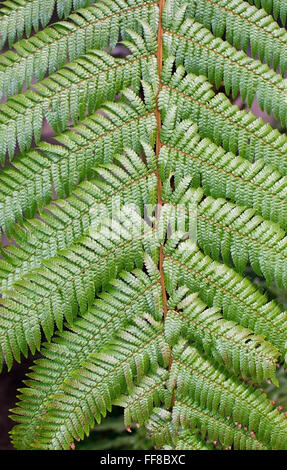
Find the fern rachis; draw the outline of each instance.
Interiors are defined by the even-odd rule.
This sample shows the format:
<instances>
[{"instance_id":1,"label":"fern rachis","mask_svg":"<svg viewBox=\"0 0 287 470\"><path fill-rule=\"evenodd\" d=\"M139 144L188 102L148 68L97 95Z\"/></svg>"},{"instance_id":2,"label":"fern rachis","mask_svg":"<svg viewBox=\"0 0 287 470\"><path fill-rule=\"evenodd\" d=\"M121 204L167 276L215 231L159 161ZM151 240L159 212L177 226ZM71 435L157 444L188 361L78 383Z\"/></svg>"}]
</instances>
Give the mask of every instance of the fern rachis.
<instances>
[{"instance_id":1,"label":"fern rachis","mask_svg":"<svg viewBox=\"0 0 287 470\"><path fill-rule=\"evenodd\" d=\"M269 380L278 386L277 367L287 359L287 313L246 275L247 265L268 284L287 289L287 170L286 155L287 91L285 78L287 45L286 10L277 0L192 0L187 4L182 0L100 0L49 1L43 9L37 0L12 0L0 9L1 44L9 47L0 57L0 89L6 100L0 107L0 226L11 242L1 248L0 277L0 345L6 367L39 349L41 356L31 367L11 418L17 422L10 435L17 449L68 449L87 435L116 405L124 408L124 422L128 430L134 422L145 428L155 445L167 449L287 449L286 416L272 404L260 386ZM239 95L250 108L255 96L261 109L273 114L281 123L281 132L246 110L241 110L231 102ZM41 135L45 118L56 134L50 144ZM120 39L128 52L125 58L116 58L113 49ZM53 13L64 20L48 25ZM250 45L252 58L246 54Z\"/></svg>"}]
</instances>

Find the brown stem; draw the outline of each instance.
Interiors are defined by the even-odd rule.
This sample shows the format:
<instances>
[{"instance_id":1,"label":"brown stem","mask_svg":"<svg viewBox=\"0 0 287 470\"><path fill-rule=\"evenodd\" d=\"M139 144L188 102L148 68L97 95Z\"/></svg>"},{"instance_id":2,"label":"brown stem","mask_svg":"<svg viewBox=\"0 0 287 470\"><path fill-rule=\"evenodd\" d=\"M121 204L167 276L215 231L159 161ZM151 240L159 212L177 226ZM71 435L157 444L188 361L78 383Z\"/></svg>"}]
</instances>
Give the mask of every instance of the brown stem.
<instances>
[{"instance_id":1,"label":"brown stem","mask_svg":"<svg viewBox=\"0 0 287 470\"><path fill-rule=\"evenodd\" d=\"M163 62L162 58L163 54L163 45L162 41L163 35L162 16L165 0L159 0L159 22L157 44L157 59L159 78L159 84L158 91L156 99L156 110L155 112L157 124L156 145L156 155L157 159L158 159L161 148L160 134L161 130L161 116L159 108L159 94L162 88L161 79L162 68ZM163 266L164 258L163 245L161 245L159 252L159 265L161 288L162 292L163 306L163 322L164 322L168 311L167 304L167 295L165 285ZM156 173L157 177L158 189L158 206L157 215L158 219L159 219L163 203L162 196L162 184L158 169L157 167ZM170 347L169 367L168 367L170 371L172 364L172 351ZM173 407L175 400L174 389L172 393L171 406Z\"/></svg>"},{"instance_id":2,"label":"brown stem","mask_svg":"<svg viewBox=\"0 0 287 470\"><path fill-rule=\"evenodd\" d=\"M163 46L162 41L163 33L162 20L162 16L165 0L159 0L159 23L158 30L157 47L157 58L158 70L159 76L161 76L162 68L162 58ZM167 312L167 297L164 278L163 267L164 256L163 249L163 245L160 246L159 261L159 267L161 283L162 294L163 302L163 319L165 319ZM157 123L156 146L156 155L157 159L158 159L161 148L160 134L161 130L161 116L159 108L158 100L159 94L161 90L162 85L159 79L159 86L156 101L156 107L155 114ZM163 204L161 192L162 192L162 185L158 170L157 168L156 175L157 173L158 191L158 200L157 217L160 218L161 209Z\"/></svg>"}]
</instances>

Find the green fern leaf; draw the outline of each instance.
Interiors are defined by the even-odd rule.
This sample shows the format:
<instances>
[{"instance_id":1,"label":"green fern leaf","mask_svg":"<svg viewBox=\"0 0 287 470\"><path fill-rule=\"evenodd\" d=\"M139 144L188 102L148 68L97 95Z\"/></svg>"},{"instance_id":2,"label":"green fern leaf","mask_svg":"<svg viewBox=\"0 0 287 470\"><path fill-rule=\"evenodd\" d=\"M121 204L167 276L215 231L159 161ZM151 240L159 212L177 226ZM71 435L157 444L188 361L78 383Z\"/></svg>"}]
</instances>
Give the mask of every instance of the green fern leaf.
<instances>
[{"instance_id":1,"label":"green fern leaf","mask_svg":"<svg viewBox=\"0 0 287 470\"><path fill-rule=\"evenodd\" d=\"M53 185L59 198L70 194L77 184L85 178L93 175L93 168L102 163L111 163L115 154L122 152L125 145L139 152L141 148L140 140L153 144L156 130L156 124L154 114L151 110L147 109L144 103L140 101L129 104L109 102L101 108L102 114L96 113L83 120L81 124L56 137L57 146L43 142L39 144L39 151L31 151L15 161L13 167L5 168L0 178L1 194L0 224L9 234L12 229L15 219L21 222L24 212L27 217L34 217L37 207L41 208L52 200ZM136 98L129 91L128 93L130 100ZM15 174L17 183L15 185Z\"/></svg>"},{"instance_id":2,"label":"green fern leaf","mask_svg":"<svg viewBox=\"0 0 287 470\"><path fill-rule=\"evenodd\" d=\"M141 32L142 28L138 20L146 20L155 31L157 16L155 6L156 2L151 3L146 0L135 0L117 4L110 0L105 0L85 9L71 14L66 21L59 22L39 32L31 38L22 40L14 44L15 52L9 51L1 55L0 64L0 90L8 96L20 92L24 84L29 88L35 75L38 80L45 76L46 72L50 74L62 67L68 58L72 61L84 54L90 49L99 49L104 50L108 45L112 50L118 41L119 32L125 37L126 29L132 29ZM64 6L67 2L61 2Z\"/></svg>"},{"instance_id":3,"label":"green fern leaf","mask_svg":"<svg viewBox=\"0 0 287 470\"><path fill-rule=\"evenodd\" d=\"M189 16L195 18L197 22L201 23L207 28L211 30L216 37L225 37L228 42L238 48L242 48L245 53L250 45L252 57L259 56L261 61L266 61L268 65L273 67L275 71L279 65L281 75L284 76L287 64L286 59L287 34L285 29L279 27L276 21L262 9L260 10L241 0L201 0L190 2L188 6L189 12ZM239 29L242 31L238 34Z\"/></svg>"},{"instance_id":4,"label":"green fern leaf","mask_svg":"<svg viewBox=\"0 0 287 470\"><path fill-rule=\"evenodd\" d=\"M86 111L90 114L94 113L104 101L111 99L123 89L132 86L134 91L138 91L142 77L147 78L154 75L153 70L155 66L151 51L144 49L146 56L141 56L127 60L115 59L102 51L93 51L61 69L61 70L35 85L36 93L29 90L22 94L14 96L0 107L0 112L3 116L0 126L0 134L3 144L1 149L0 158L3 164L7 149L11 159L14 154L17 143L21 152L30 149L33 137L37 143L39 143L44 116L55 131L59 133L66 129L71 118L73 124L84 119Z\"/></svg>"},{"instance_id":5,"label":"green fern leaf","mask_svg":"<svg viewBox=\"0 0 287 470\"><path fill-rule=\"evenodd\" d=\"M277 371L287 360L287 313L271 293L287 288L287 179L286 140L287 107L286 80L286 3L267 0L170 0L155 2L144 0L50 0L42 4L37 0L6 0L0 10L1 44L4 48L0 60L0 226L5 238L0 250L0 334L1 366L11 369L13 362L40 351L21 388L11 417L16 423L10 435L15 449L44 450L75 449L74 441L83 440L116 407L122 408L124 426L130 432L135 423L156 447L166 450L287 450L286 415L264 394L265 381L281 389ZM270 125L249 110L254 101L273 118ZM257 286L264 281L265 291ZM47 127L53 134L45 136Z\"/></svg>"},{"instance_id":6,"label":"green fern leaf","mask_svg":"<svg viewBox=\"0 0 287 470\"><path fill-rule=\"evenodd\" d=\"M0 276L2 280L2 289L7 289L14 282L32 269L41 266L41 261L56 255L58 251L67 248L85 234L95 219L102 216L107 217L111 214L111 210L116 207L120 207L130 200L137 208L141 208L141 216L144 212L144 207L149 205L155 206L157 193L157 182L155 174L156 163L153 151L146 143L142 143L149 157L147 167L133 150L126 149L125 155L116 156L117 165L113 164L102 165L94 172L98 175L95 179L80 183L69 198L62 200L58 199L56 204L51 204L47 206L40 212L41 220L36 218L26 220L23 226L16 226L13 232L13 240L20 246L10 245L6 246L2 251L3 260L0 261ZM128 170L120 170L122 165Z\"/></svg>"},{"instance_id":7,"label":"green fern leaf","mask_svg":"<svg viewBox=\"0 0 287 470\"><path fill-rule=\"evenodd\" d=\"M93 1L91 0L46 0L44 9L41 0L7 0L1 3L0 22L1 36L0 47L2 48L7 39L10 47L11 47L16 38L20 40L25 32L25 36L30 36L32 29L37 32L40 26L45 27L51 19L56 4L57 8L57 12L60 17L68 15L73 8L79 8L87 6Z\"/></svg>"},{"instance_id":8,"label":"green fern leaf","mask_svg":"<svg viewBox=\"0 0 287 470\"><path fill-rule=\"evenodd\" d=\"M223 80L226 94L232 93L234 99L239 92L244 102L246 100L250 108L256 95L260 108L269 113L273 112L276 118L281 120L282 126L286 127L287 118L286 109L286 82L282 77L271 70L268 66L250 58L242 51L238 51L226 42L214 36L198 22L187 19L180 24L173 25L165 24L165 28L171 28L165 32L163 36L167 55L175 56L177 65L183 64L188 72L205 75L218 89ZM187 51L182 55L182 43Z\"/></svg>"},{"instance_id":9,"label":"green fern leaf","mask_svg":"<svg viewBox=\"0 0 287 470\"><path fill-rule=\"evenodd\" d=\"M233 105L223 93L214 93L212 86L204 76L197 76L193 74L187 74L182 66L178 67L176 73L171 74L174 60L170 58L166 63L162 76L163 84L159 99L162 112L165 113L165 109L170 109L173 105L177 106L178 118L189 119L198 124L200 136L209 138L216 144L223 147L226 151L230 151L252 162L259 159L263 159L265 163L272 165L283 175L287 174L286 152L287 146L286 135L266 124L261 118L257 118L250 112L239 110L237 106Z\"/></svg>"},{"instance_id":10,"label":"green fern leaf","mask_svg":"<svg viewBox=\"0 0 287 470\"><path fill-rule=\"evenodd\" d=\"M285 3L279 0L248 0L250 4L254 4L255 5L259 8L260 7L264 8L267 12L268 13L272 13L274 17L276 20L280 17L281 20L283 24L286 24L287 14L287 7Z\"/></svg>"}]
</instances>

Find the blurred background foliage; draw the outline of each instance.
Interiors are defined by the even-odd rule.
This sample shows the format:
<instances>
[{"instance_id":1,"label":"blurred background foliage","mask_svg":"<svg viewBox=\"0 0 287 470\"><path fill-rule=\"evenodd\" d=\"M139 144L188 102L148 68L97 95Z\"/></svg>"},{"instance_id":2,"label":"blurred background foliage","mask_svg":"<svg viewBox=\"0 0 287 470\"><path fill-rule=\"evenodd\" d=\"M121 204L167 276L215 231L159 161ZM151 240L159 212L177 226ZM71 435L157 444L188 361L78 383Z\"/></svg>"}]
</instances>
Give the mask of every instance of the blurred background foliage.
<instances>
[{"instance_id":1,"label":"blurred background foliage","mask_svg":"<svg viewBox=\"0 0 287 470\"><path fill-rule=\"evenodd\" d=\"M118 408L114 408L113 412L99 425L91 432L90 436L76 445L76 450L148 450L153 448L153 445L146 435L144 428L137 429L135 425L132 429L132 432L127 432L124 425L122 409Z\"/></svg>"}]
</instances>

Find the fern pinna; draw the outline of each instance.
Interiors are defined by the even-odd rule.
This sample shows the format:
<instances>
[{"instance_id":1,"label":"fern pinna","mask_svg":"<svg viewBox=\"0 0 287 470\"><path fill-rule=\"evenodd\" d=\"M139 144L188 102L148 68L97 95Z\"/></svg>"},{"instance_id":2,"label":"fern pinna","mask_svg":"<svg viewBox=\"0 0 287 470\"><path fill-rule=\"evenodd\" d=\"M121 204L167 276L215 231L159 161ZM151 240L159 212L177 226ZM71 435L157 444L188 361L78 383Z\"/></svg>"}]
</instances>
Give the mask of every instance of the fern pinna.
<instances>
[{"instance_id":1,"label":"fern pinna","mask_svg":"<svg viewBox=\"0 0 287 470\"><path fill-rule=\"evenodd\" d=\"M14 360L41 351L22 387L12 418L17 422L10 435L17 449L71 449L116 406L123 407L127 430L135 422L144 427L156 446L171 449L207 450L212 449L287 449L286 417L267 397L261 388L266 380L278 384L276 369L285 359L287 348L287 313L245 274L247 265L268 283L287 288L287 134L287 89L284 75L287 69L287 3L274 0L98 0L48 0L11 0L2 2L0 12L1 45L6 48L0 58L0 86L3 103L0 107L0 226L11 242L1 248L0 278L1 282L0 341L4 362L10 370ZM281 121L281 132L232 102L239 96L250 107L256 97L260 108ZM41 133L45 119L55 132L52 143L44 140ZM115 47L120 41L127 51L126 58L118 58ZM56 14L59 21L50 24Z\"/></svg>"}]
</instances>

